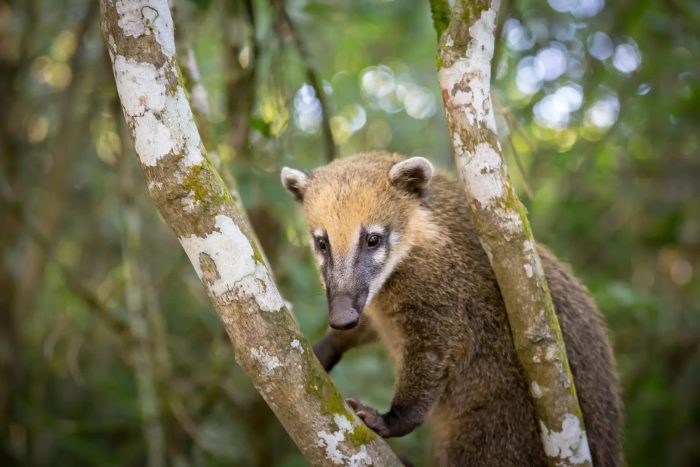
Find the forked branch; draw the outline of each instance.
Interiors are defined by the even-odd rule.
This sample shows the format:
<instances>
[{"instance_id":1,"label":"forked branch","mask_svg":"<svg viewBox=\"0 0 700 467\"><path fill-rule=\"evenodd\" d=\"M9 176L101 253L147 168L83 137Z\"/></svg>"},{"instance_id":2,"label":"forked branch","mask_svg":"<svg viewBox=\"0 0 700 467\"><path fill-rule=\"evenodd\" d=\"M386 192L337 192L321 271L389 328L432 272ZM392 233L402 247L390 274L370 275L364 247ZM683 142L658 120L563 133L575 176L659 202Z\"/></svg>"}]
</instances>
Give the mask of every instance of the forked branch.
<instances>
[{"instance_id":1,"label":"forked branch","mask_svg":"<svg viewBox=\"0 0 700 467\"><path fill-rule=\"evenodd\" d=\"M151 198L187 253L229 335L239 363L307 459L314 465L401 465L385 442L366 427L354 414L320 365L307 341L296 326L280 295L251 232L237 205L208 157L193 118L176 62L172 19L166 0L101 0L103 33L110 55L119 96Z\"/></svg>"}]
</instances>

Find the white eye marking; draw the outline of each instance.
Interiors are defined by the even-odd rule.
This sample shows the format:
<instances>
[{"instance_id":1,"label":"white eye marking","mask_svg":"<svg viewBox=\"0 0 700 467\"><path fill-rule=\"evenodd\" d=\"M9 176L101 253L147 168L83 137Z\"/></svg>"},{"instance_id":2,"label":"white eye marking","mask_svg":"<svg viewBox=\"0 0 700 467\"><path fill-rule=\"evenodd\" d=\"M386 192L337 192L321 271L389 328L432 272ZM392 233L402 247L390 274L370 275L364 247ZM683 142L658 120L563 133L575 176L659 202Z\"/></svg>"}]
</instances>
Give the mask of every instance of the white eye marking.
<instances>
[{"instance_id":1,"label":"white eye marking","mask_svg":"<svg viewBox=\"0 0 700 467\"><path fill-rule=\"evenodd\" d=\"M316 246L317 241L315 240L319 237L324 237L325 233L323 229L315 229L310 236L310 244L312 252L317 264L319 271L323 269L325 262L325 258L323 254L319 252ZM320 274L322 284L325 288L325 282L324 278L322 274Z\"/></svg>"},{"instance_id":2,"label":"white eye marking","mask_svg":"<svg viewBox=\"0 0 700 467\"><path fill-rule=\"evenodd\" d=\"M366 230L367 235L378 234L376 235L381 235L383 234L385 230L383 226L378 224L373 224L366 226L365 230Z\"/></svg>"},{"instance_id":3,"label":"white eye marking","mask_svg":"<svg viewBox=\"0 0 700 467\"><path fill-rule=\"evenodd\" d=\"M411 246L410 244L404 244L392 249L391 254L378 275L370 282L369 291L365 304L365 306L370 303L372 299L381 288L387 279L391 274L395 268L408 252Z\"/></svg>"},{"instance_id":4,"label":"white eye marking","mask_svg":"<svg viewBox=\"0 0 700 467\"><path fill-rule=\"evenodd\" d=\"M397 231L392 231L389 237L389 241L391 245L399 244L397 243L400 241L401 237L400 233Z\"/></svg>"},{"instance_id":5,"label":"white eye marking","mask_svg":"<svg viewBox=\"0 0 700 467\"><path fill-rule=\"evenodd\" d=\"M377 252L375 258L379 263L383 263L383 267L379 273L369 284L369 292L365 303L365 307L370 303L372 299L379 291L396 267L408 253L412 246L411 241L406 241L399 243L403 236L397 231L392 231L388 238L388 245L391 247L389 252L384 244Z\"/></svg>"},{"instance_id":6,"label":"white eye marking","mask_svg":"<svg viewBox=\"0 0 700 467\"><path fill-rule=\"evenodd\" d=\"M385 248L380 248L376 250L374 254L374 261L381 264L382 263L386 260L387 252Z\"/></svg>"}]
</instances>

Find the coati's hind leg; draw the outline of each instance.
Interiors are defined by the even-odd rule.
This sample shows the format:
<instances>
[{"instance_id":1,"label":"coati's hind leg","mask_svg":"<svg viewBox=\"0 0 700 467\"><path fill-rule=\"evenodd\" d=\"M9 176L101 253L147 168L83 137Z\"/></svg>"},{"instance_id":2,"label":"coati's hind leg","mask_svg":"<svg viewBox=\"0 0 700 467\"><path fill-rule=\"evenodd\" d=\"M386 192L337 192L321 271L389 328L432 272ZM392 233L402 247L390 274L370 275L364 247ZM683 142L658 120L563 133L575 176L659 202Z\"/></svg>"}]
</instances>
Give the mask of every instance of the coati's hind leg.
<instances>
[{"instance_id":1,"label":"coati's hind leg","mask_svg":"<svg viewBox=\"0 0 700 467\"><path fill-rule=\"evenodd\" d=\"M456 394L454 399L444 401L432 412L433 432L432 465L438 467L546 467L542 444L537 425L537 421L527 392L519 390L515 392L496 390L477 407L461 408L459 401L465 394Z\"/></svg>"},{"instance_id":2,"label":"coati's hind leg","mask_svg":"<svg viewBox=\"0 0 700 467\"><path fill-rule=\"evenodd\" d=\"M358 324L355 328L348 330L336 330L329 327L323 338L316 342L313 346L314 353L317 357L326 371L330 371L340 359L344 353L352 348L366 344L376 340L377 336L371 325L369 316L362 315Z\"/></svg>"}]
</instances>

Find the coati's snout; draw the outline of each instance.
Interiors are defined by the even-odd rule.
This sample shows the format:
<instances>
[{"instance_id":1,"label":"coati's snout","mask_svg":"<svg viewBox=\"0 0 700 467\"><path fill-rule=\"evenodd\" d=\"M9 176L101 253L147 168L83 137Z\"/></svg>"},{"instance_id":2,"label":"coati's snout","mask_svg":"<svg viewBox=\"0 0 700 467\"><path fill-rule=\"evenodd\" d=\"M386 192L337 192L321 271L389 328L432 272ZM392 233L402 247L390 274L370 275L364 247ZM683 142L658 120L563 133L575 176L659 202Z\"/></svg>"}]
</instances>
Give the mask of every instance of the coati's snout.
<instances>
[{"instance_id":1,"label":"coati's snout","mask_svg":"<svg viewBox=\"0 0 700 467\"><path fill-rule=\"evenodd\" d=\"M283 186L303 205L309 230L312 249L327 293L330 327L337 329L350 329L356 326L364 309L379 291L419 236L430 232L430 222L420 205L433 174L432 164L423 157L402 158L388 155L382 158L363 156L336 161L311 173L286 167L280 172Z\"/></svg>"},{"instance_id":2,"label":"coati's snout","mask_svg":"<svg viewBox=\"0 0 700 467\"><path fill-rule=\"evenodd\" d=\"M352 297L347 295L340 295L329 300L329 323L330 327L340 330L345 330L354 328L359 322L361 311L356 306Z\"/></svg>"},{"instance_id":3,"label":"coati's snout","mask_svg":"<svg viewBox=\"0 0 700 467\"><path fill-rule=\"evenodd\" d=\"M328 305L328 319L330 327L340 330L353 329L359 322L360 316L367 305L370 291L370 283L374 278L379 268L363 248L358 245L352 259L340 254L331 257L330 246L323 246L324 239L328 235L324 233L322 238L315 240L317 252L319 267L321 271L322 281L325 286Z\"/></svg>"}]
</instances>

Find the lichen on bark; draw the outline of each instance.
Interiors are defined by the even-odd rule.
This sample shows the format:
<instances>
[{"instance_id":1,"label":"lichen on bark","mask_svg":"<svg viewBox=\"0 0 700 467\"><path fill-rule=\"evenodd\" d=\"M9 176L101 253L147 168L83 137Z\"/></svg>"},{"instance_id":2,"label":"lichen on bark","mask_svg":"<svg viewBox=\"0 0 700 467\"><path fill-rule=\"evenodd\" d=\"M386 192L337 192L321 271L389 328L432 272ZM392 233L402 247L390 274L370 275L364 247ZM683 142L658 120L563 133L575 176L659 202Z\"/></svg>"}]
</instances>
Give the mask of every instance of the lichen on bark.
<instances>
[{"instance_id":1,"label":"lichen on bark","mask_svg":"<svg viewBox=\"0 0 700 467\"><path fill-rule=\"evenodd\" d=\"M347 405L323 369L286 308L243 214L209 158L195 123L175 57L174 28L167 0L101 0L102 29L112 63L118 92L126 121L131 133L150 195L165 221L173 230L188 255L229 335L237 360L302 452L312 465L378 465L397 466L401 464L383 439L373 435Z\"/></svg>"},{"instance_id":2,"label":"lichen on bark","mask_svg":"<svg viewBox=\"0 0 700 467\"><path fill-rule=\"evenodd\" d=\"M551 466L592 465L582 413L577 399L574 381L569 366L563 339L525 209L512 188L498 138L490 93L491 71L499 0L457 0L453 8L450 23L439 38L438 71L447 120L452 140L454 158L465 187L467 198L481 242L490 260L504 299L516 352L529 382L530 391L539 420L544 453Z\"/></svg>"}]
</instances>

